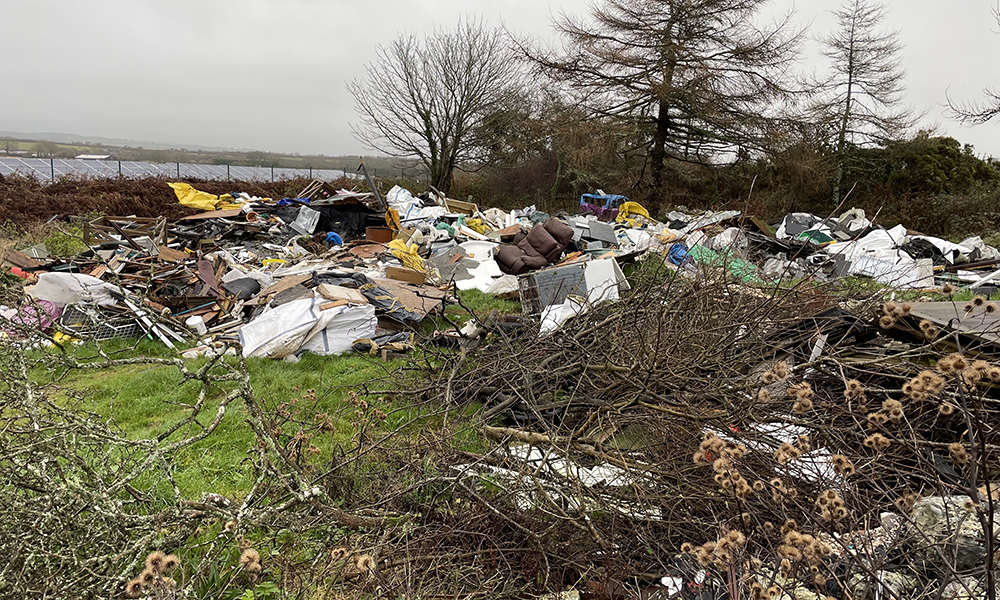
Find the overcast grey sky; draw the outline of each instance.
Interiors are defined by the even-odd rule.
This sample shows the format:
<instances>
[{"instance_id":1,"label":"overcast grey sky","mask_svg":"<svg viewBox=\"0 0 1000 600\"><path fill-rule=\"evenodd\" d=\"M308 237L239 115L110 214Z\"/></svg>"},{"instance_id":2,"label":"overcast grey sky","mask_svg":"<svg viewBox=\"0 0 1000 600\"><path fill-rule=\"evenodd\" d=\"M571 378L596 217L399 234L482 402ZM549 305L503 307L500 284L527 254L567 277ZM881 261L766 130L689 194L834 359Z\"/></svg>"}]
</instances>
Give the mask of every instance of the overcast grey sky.
<instances>
[{"instance_id":1,"label":"overcast grey sky","mask_svg":"<svg viewBox=\"0 0 1000 600\"><path fill-rule=\"evenodd\" d=\"M536 37L550 37L550 17L554 12L586 13L587 0L374 0L370 2L311 0L0 0L0 37L6 51L0 69L0 131L57 132L168 143L306 153L345 154L363 151L349 129L355 113L344 83L363 74L363 64L373 58L376 44L388 42L399 33L453 25L461 15L480 15L492 23L505 22L510 29ZM908 100L916 109L929 110L924 122L975 146L978 153L1000 157L1000 121L973 128L959 126L944 116L945 91L957 98L978 98L984 85L1000 85L1000 41L989 0L891 0L886 26L901 31L907 72ZM833 26L829 12L837 3L819 0L776 0L771 7L778 12L795 6L797 22L809 26L813 38ZM804 68L823 72L813 47L804 62Z\"/></svg>"}]
</instances>

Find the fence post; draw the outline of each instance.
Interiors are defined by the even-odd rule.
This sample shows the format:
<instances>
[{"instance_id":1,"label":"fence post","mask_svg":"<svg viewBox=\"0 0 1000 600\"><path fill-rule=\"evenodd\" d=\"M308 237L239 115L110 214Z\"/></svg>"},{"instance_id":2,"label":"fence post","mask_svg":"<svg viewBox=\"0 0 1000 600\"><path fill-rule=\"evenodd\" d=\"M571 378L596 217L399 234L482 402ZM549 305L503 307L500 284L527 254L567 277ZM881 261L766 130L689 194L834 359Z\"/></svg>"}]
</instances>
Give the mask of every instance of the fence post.
<instances>
[{"instance_id":1,"label":"fence post","mask_svg":"<svg viewBox=\"0 0 1000 600\"><path fill-rule=\"evenodd\" d=\"M51 156L50 159L50 181L54 181L54 160Z\"/></svg>"},{"instance_id":2,"label":"fence post","mask_svg":"<svg viewBox=\"0 0 1000 600\"><path fill-rule=\"evenodd\" d=\"M311 166L309 168L309 176L311 180L313 176L313 170Z\"/></svg>"},{"instance_id":3,"label":"fence post","mask_svg":"<svg viewBox=\"0 0 1000 600\"><path fill-rule=\"evenodd\" d=\"M274 167L273 165L270 167L271 171L271 180L273 183L274 179Z\"/></svg>"},{"instance_id":4,"label":"fence post","mask_svg":"<svg viewBox=\"0 0 1000 600\"><path fill-rule=\"evenodd\" d=\"M227 180L229 180L231 178L230 173L230 166L227 162L226 167L227 165Z\"/></svg>"},{"instance_id":5,"label":"fence post","mask_svg":"<svg viewBox=\"0 0 1000 600\"><path fill-rule=\"evenodd\" d=\"M180 162L176 162L175 164L176 168L176 171L178 179L180 178L179 163Z\"/></svg>"},{"instance_id":6,"label":"fence post","mask_svg":"<svg viewBox=\"0 0 1000 600\"><path fill-rule=\"evenodd\" d=\"M122 173L121 160L118 160L118 175L120 179L122 177Z\"/></svg>"}]
</instances>

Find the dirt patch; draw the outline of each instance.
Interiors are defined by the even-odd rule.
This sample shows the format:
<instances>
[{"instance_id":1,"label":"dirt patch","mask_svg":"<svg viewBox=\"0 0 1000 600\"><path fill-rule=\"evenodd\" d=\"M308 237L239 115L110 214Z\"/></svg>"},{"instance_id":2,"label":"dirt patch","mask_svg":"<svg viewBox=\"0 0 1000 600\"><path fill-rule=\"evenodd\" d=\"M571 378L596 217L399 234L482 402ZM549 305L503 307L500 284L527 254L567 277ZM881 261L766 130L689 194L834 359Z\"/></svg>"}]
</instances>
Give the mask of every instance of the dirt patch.
<instances>
[{"instance_id":1,"label":"dirt patch","mask_svg":"<svg viewBox=\"0 0 1000 600\"><path fill-rule=\"evenodd\" d=\"M64 221L70 216L98 212L108 215L149 217L162 216L174 219L198 212L180 205L167 182L177 180L166 178L121 179L64 179L54 183L43 183L29 177L16 176L0 177L0 223L13 223L21 227L48 221L54 217ZM215 194L246 192L251 195L274 198L295 197L308 183L308 179L299 179L270 182L215 181L194 179L182 179L200 190ZM338 186L348 186L355 182L344 180L333 183Z\"/></svg>"}]
</instances>

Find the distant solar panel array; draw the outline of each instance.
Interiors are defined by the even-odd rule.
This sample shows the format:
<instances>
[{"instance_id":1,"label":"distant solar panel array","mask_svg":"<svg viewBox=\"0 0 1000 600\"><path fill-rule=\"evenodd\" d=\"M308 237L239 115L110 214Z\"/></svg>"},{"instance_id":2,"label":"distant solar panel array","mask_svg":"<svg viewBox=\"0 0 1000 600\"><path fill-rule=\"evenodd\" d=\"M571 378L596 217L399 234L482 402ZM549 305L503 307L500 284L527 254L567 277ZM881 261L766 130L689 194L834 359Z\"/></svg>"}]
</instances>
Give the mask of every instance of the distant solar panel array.
<instances>
[{"instance_id":1,"label":"distant solar panel array","mask_svg":"<svg viewBox=\"0 0 1000 600\"><path fill-rule=\"evenodd\" d=\"M345 176L344 171L324 169L304 169L175 163L154 163L130 161L0 157L0 175L20 174L33 177L41 181L58 179L64 177L92 178L121 177L133 178L162 177L185 179L264 181L298 178L309 178L329 181Z\"/></svg>"}]
</instances>

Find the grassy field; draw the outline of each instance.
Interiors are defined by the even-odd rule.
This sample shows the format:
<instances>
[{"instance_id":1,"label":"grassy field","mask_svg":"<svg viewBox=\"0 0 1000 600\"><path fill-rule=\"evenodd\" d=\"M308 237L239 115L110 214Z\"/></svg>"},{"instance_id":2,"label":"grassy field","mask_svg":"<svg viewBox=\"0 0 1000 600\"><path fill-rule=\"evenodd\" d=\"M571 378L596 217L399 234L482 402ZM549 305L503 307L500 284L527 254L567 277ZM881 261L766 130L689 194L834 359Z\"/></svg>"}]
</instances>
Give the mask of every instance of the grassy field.
<instances>
[{"instance_id":1,"label":"grassy field","mask_svg":"<svg viewBox=\"0 0 1000 600\"><path fill-rule=\"evenodd\" d=\"M370 389L390 389L403 384L405 360L387 361L355 353L338 356L321 356L305 353L298 362L253 358L246 360L255 396L270 407L286 405L290 413L288 428L295 422L314 423L320 414L331 422L333 430L310 440L316 454L309 461L320 465L354 443L353 408L347 401L349 393L369 384ZM37 366L30 378L62 402L73 402L82 410L92 412L132 439L151 439L189 414L188 404L198 395L199 381L185 381L177 367L167 364L135 364L87 370L64 370ZM252 486L252 468L247 459L255 439L241 404L228 409L218 429L210 436L181 451L176 458L174 478L184 497L197 498L204 491L238 498ZM137 341L115 340L101 344L101 350L113 358L158 357L172 359L175 355L158 341L143 339ZM520 312L520 305L472 290L461 294L463 304L479 315L496 309L502 313ZM386 419L377 426L389 432L417 416L414 410L383 405ZM212 391L198 421L203 426L214 416L218 401L233 388L220 385ZM99 361L97 345L87 344L69 348L77 361ZM456 306L446 309L448 320L460 324L469 317L466 311ZM427 332L450 326L445 320L433 318L424 321ZM196 433L197 425L190 425L175 432L166 442ZM167 482L144 482L164 495L170 492ZM193 370L203 365L207 359L188 360L187 368Z\"/></svg>"}]
</instances>

